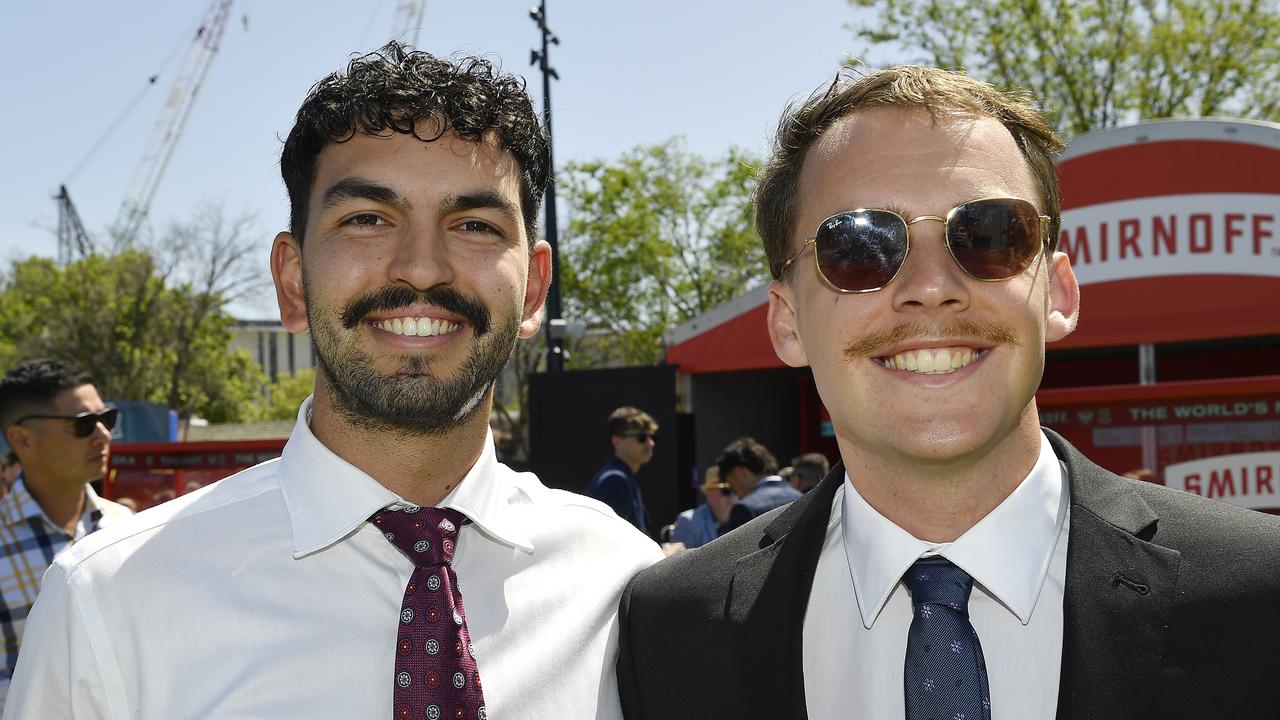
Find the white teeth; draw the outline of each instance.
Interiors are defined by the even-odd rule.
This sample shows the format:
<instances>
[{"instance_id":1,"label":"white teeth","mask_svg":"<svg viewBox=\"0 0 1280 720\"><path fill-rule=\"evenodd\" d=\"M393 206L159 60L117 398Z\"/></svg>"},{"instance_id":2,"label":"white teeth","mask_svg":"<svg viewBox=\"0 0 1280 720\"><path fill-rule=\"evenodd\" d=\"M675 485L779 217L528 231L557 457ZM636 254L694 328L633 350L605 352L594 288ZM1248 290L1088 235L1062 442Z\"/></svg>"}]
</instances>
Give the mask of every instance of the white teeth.
<instances>
[{"instance_id":1,"label":"white teeth","mask_svg":"<svg viewBox=\"0 0 1280 720\"><path fill-rule=\"evenodd\" d=\"M902 370L924 374L947 374L970 364L982 351L964 347L945 347L905 351L889 357L881 358L881 362L889 369Z\"/></svg>"},{"instance_id":2,"label":"white teeth","mask_svg":"<svg viewBox=\"0 0 1280 720\"><path fill-rule=\"evenodd\" d=\"M375 323L376 327L386 331L405 336L429 337L449 333L459 328L460 324L444 320L421 317L407 317L381 321Z\"/></svg>"}]
</instances>

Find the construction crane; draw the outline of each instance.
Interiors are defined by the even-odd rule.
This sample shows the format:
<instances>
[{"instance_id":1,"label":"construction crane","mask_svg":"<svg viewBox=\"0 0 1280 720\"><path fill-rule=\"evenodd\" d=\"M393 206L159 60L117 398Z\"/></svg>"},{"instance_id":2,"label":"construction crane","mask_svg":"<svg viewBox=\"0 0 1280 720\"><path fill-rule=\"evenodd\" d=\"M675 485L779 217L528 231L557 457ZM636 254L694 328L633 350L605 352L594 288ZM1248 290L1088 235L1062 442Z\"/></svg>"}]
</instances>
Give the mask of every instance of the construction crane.
<instances>
[{"instance_id":1,"label":"construction crane","mask_svg":"<svg viewBox=\"0 0 1280 720\"><path fill-rule=\"evenodd\" d=\"M93 254L94 246L84 226L64 184L60 186L59 194L55 198L58 204L58 263L64 267L77 259Z\"/></svg>"},{"instance_id":2,"label":"construction crane","mask_svg":"<svg viewBox=\"0 0 1280 720\"><path fill-rule=\"evenodd\" d=\"M398 4L395 14L391 38L410 45L416 46L425 10L426 0L403 0Z\"/></svg>"},{"instance_id":3,"label":"construction crane","mask_svg":"<svg viewBox=\"0 0 1280 720\"><path fill-rule=\"evenodd\" d=\"M198 28L153 131L147 148L122 204L112 231L117 247L126 247L132 244L146 218L156 191L194 104L195 99L219 47L233 0L213 0L203 21Z\"/></svg>"}]
</instances>

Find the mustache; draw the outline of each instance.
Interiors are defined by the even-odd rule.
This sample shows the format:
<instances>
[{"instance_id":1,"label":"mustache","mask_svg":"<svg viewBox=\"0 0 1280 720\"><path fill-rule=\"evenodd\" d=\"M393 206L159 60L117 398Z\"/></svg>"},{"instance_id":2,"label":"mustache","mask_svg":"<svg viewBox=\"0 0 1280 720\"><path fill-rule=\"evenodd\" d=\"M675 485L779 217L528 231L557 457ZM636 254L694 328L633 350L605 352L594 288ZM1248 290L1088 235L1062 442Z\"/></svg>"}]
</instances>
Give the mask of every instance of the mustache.
<instances>
[{"instance_id":1,"label":"mustache","mask_svg":"<svg viewBox=\"0 0 1280 720\"><path fill-rule=\"evenodd\" d=\"M346 330L354 329L369 315L375 312L396 310L419 302L433 305L463 317L473 326L476 338L487 334L491 327L491 316L486 306L479 300L465 295L450 286L436 286L422 292L406 286L399 285L381 288L356 298L344 307L340 317L341 324Z\"/></svg>"},{"instance_id":2,"label":"mustache","mask_svg":"<svg viewBox=\"0 0 1280 720\"><path fill-rule=\"evenodd\" d=\"M902 322L890 329L853 338L844 348L844 355L849 361L865 357L875 357L881 348L923 337L962 337L993 345L1020 345L1017 335L1008 327L991 323L978 323L964 319L955 319L936 325L928 325L917 322Z\"/></svg>"}]
</instances>

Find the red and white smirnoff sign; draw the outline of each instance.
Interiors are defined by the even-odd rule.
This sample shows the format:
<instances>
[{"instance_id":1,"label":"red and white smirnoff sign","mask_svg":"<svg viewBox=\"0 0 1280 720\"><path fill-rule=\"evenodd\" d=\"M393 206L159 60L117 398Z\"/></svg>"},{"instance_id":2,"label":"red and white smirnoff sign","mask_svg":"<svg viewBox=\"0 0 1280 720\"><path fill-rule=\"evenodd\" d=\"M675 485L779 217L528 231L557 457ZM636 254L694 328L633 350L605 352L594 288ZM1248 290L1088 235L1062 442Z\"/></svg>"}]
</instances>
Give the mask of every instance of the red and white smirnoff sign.
<instances>
[{"instance_id":1,"label":"red and white smirnoff sign","mask_svg":"<svg viewBox=\"0 0 1280 720\"><path fill-rule=\"evenodd\" d=\"M1280 451L1235 454L1207 458L1166 466L1164 471L1166 486L1221 500L1240 506L1253 509L1280 509Z\"/></svg>"},{"instance_id":2,"label":"red and white smirnoff sign","mask_svg":"<svg viewBox=\"0 0 1280 720\"><path fill-rule=\"evenodd\" d=\"M1061 346L1087 346L1204 339L1280 332L1280 125L1238 120L1181 120L1152 122L1089 134L1073 140L1058 164L1063 209L1058 248L1069 256L1082 287L1082 313L1078 331Z\"/></svg>"}]
</instances>

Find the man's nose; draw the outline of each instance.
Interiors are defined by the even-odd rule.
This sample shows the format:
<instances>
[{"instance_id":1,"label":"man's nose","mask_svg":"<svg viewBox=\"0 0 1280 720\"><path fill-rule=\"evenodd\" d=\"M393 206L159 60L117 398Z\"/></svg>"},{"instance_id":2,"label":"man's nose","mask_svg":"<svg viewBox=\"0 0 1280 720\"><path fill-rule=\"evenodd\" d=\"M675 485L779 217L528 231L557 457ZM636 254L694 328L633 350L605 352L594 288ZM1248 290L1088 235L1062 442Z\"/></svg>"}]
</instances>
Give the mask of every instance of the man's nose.
<instances>
[{"instance_id":1,"label":"man's nose","mask_svg":"<svg viewBox=\"0 0 1280 720\"><path fill-rule=\"evenodd\" d=\"M897 277L891 287L895 308L902 312L932 312L941 308L966 309L970 301L967 274L955 261L946 243L945 232L945 221L932 216L919 218L910 223L909 250Z\"/></svg>"},{"instance_id":2,"label":"man's nose","mask_svg":"<svg viewBox=\"0 0 1280 720\"><path fill-rule=\"evenodd\" d=\"M399 240L388 268L389 280L405 284L422 291L438 285L448 285L454 281L454 271L447 247L448 243L441 230L426 222L409 222Z\"/></svg>"}]
</instances>

